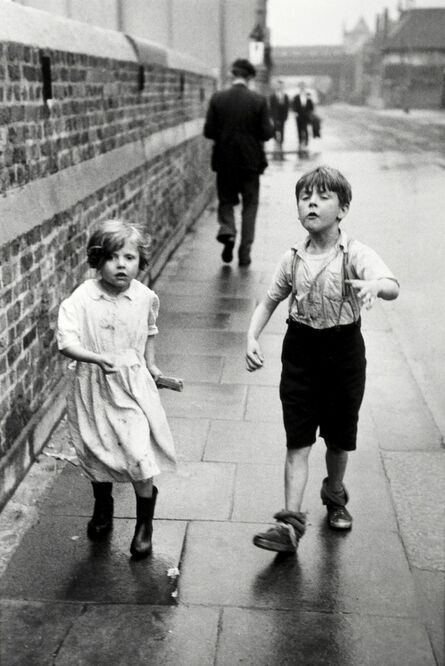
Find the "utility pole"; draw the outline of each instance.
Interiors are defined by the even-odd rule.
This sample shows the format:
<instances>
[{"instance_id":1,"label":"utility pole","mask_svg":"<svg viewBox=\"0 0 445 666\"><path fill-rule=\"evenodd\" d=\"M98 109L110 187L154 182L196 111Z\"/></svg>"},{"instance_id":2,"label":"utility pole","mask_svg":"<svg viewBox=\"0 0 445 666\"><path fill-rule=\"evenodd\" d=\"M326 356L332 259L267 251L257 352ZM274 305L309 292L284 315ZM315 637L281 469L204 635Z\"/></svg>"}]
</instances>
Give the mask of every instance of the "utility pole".
<instances>
[{"instance_id":1,"label":"utility pole","mask_svg":"<svg viewBox=\"0 0 445 666\"><path fill-rule=\"evenodd\" d=\"M220 62L220 78L222 86L224 86L227 80L228 70L227 56L226 45L226 0L219 0L219 40Z\"/></svg>"},{"instance_id":2,"label":"utility pole","mask_svg":"<svg viewBox=\"0 0 445 666\"><path fill-rule=\"evenodd\" d=\"M257 70L257 75L256 79L259 92L267 94L269 86L269 78L270 74L268 61L270 49L268 33L266 25L267 0L257 0L255 15L255 24L253 29L249 36L249 58Z\"/></svg>"},{"instance_id":3,"label":"utility pole","mask_svg":"<svg viewBox=\"0 0 445 666\"><path fill-rule=\"evenodd\" d=\"M173 13L172 0L167 0L167 32L168 48L174 49L174 38L173 17Z\"/></svg>"}]
</instances>

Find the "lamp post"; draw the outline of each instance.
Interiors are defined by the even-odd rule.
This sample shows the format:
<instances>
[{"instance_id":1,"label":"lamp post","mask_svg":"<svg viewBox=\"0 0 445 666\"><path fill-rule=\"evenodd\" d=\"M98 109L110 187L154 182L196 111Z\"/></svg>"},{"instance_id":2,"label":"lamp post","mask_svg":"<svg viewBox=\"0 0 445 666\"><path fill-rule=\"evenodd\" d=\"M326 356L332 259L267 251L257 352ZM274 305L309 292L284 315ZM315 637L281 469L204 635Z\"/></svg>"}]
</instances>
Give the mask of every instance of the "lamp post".
<instances>
[{"instance_id":1,"label":"lamp post","mask_svg":"<svg viewBox=\"0 0 445 666\"><path fill-rule=\"evenodd\" d=\"M264 65L265 42L265 35L263 27L259 24L256 24L249 36L249 60L257 69Z\"/></svg>"},{"instance_id":2,"label":"lamp post","mask_svg":"<svg viewBox=\"0 0 445 666\"><path fill-rule=\"evenodd\" d=\"M267 94L269 81L270 67L269 59L268 55L270 50L268 42L269 42L268 31L266 27L266 4L267 0L258 0L256 12L256 21L255 26L249 36L249 60L254 65L257 70L256 84L260 93Z\"/></svg>"}]
</instances>

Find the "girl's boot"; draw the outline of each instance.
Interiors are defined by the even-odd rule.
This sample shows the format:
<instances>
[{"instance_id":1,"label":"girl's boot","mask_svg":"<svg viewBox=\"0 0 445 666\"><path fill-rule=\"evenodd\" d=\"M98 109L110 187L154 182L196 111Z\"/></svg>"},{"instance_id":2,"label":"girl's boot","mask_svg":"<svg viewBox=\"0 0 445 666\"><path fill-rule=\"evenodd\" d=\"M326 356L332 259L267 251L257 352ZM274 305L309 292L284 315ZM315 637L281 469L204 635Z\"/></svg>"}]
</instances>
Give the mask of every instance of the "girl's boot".
<instances>
[{"instance_id":1,"label":"girl's boot","mask_svg":"<svg viewBox=\"0 0 445 666\"><path fill-rule=\"evenodd\" d=\"M136 494L137 521L134 536L129 549L134 558L142 558L148 556L152 550L152 524L157 495L158 493L157 487L153 486L152 497L148 498L141 497Z\"/></svg>"},{"instance_id":2,"label":"girl's boot","mask_svg":"<svg viewBox=\"0 0 445 666\"><path fill-rule=\"evenodd\" d=\"M112 482L92 482L93 490L95 501L93 515L90 521L88 522L87 533L90 539L95 540L99 540L105 536L111 531L113 522L113 514L114 504L112 494Z\"/></svg>"}]
</instances>

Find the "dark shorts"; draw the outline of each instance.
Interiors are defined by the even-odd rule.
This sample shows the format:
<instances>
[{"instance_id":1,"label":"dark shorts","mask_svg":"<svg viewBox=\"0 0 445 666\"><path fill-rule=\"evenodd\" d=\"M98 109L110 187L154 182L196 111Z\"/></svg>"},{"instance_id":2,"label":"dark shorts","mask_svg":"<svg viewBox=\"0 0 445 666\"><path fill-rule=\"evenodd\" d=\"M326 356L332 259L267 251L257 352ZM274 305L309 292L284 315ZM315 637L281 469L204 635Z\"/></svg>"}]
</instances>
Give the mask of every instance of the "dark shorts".
<instances>
[{"instance_id":1,"label":"dark shorts","mask_svg":"<svg viewBox=\"0 0 445 666\"><path fill-rule=\"evenodd\" d=\"M342 450L350 451L356 449L358 415L364 393L366 370L365 348L359 322L337 328L319 330L294 322L290 322L283 342L280 393L288 448L293 449L305 447L315 442L318 428L326 442Z\"/></svg>"}]
</instances>

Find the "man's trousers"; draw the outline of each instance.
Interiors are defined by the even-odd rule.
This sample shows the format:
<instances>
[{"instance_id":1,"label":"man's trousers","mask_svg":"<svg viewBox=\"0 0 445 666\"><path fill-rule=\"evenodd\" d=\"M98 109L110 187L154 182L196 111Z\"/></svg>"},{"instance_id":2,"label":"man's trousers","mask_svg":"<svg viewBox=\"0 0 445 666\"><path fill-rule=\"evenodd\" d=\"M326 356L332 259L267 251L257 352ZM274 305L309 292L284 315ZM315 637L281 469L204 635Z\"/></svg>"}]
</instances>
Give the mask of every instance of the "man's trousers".
<instances>
[{"instance_id":1,"label":"man's trousers","mask_svg":"<svg viewBox=\"0 0 445 666\"><path fill-rule=\"evenodd\" d=\"M242 210L241 241L239 251L248 255L255 236L255 225L259 199L259 174L243 170L217 171L217 191L219 203L218 208L218 220L220 227L216 238L223 242L229 238L235 240L236 232L234 206L240 203L240 195L242 203Z\"/></svg>"}]
</instances>

